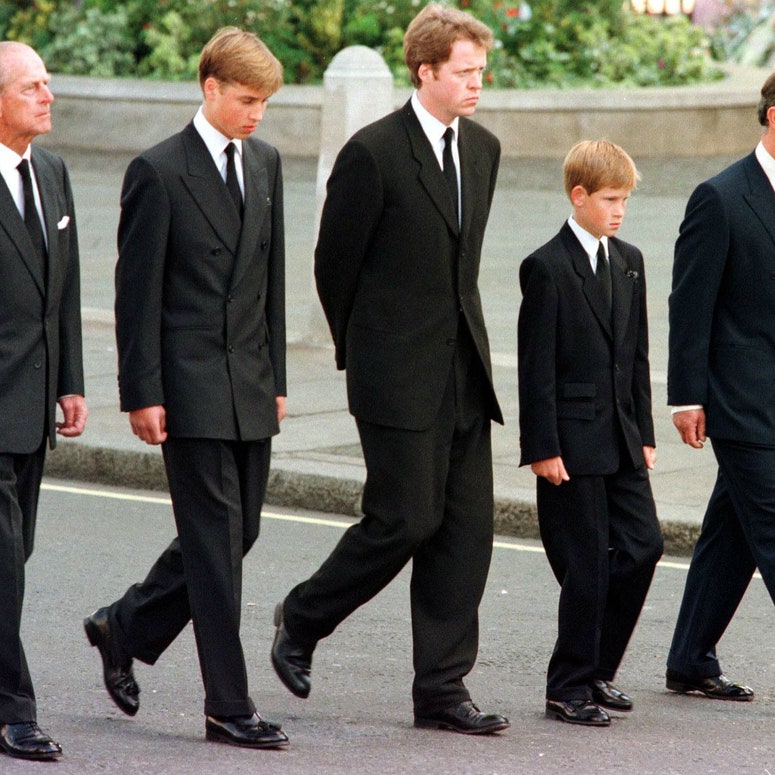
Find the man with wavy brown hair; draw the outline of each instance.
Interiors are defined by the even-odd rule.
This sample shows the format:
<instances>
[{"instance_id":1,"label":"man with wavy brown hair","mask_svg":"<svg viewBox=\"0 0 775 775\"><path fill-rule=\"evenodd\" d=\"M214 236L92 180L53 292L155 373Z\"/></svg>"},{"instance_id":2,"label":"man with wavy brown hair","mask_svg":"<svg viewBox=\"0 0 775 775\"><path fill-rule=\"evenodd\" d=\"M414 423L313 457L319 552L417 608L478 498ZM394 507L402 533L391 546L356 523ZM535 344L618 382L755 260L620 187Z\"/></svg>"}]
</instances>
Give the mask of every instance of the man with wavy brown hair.
<instances>
[{"instance_id":1,"label":"man with wavy brown hair","mask_svg":"<svg viewBox=\"0 0 775 775\"><path fill-rule=\"evenodd\" d=\"M498 139L468 118L475 112L492 35L488 27L461 11L430 3L410 24L404 40L405 59L417 89L404 107L357 132L341 150L330 177L315 256L316 286L334 339L337 368L346 370L350 411L356 419L367 470L362 521L348 530L321 568L277 605L272 660L281 681L298 697L308 696L313 648L357 608L383 589L411 559L412 563L411 604L415 674L413 693L415 726L447 729L467 734L494 733L510 725L504 716L479 711L462 681L475 663L478 646L478 608L486 581L492 549L493 515L491 421L503 422L493 386L488 342L477 283L482 241L501 155Z\"/></svg>"}]
</instances>

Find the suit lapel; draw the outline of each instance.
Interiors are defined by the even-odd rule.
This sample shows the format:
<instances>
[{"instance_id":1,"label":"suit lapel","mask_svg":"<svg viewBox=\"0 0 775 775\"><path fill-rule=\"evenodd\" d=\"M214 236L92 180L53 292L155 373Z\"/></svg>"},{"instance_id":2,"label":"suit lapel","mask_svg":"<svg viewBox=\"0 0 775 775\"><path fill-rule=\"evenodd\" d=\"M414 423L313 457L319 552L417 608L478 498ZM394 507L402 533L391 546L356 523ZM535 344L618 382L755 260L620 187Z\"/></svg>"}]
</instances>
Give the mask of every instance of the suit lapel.
<instances>
[{"instance_id":1,"label":"suit lapel","mask_svg":"<svg viewBox=\"0 0 775 775\"><path fill-rule=\"evenodd\" d=\"M407 102L401 114L406 126L412 150L412 154L420 166L418 177L421 183L454 234L458 235L459 229L457 218L444 175L432 147L419 122L411 106L411 102ZM464 204L463 208L464 214L466 209Z\"/></svg>"},{"instance_id":2,"label":"suit lapel","mask_svg":"<svg viewBox=\"0 0 775 775\"><path fill-rule=\"evenodd\" d=\"M570 227L566 222L561 231L561 238L571 258L574 268L582 283L582 291L594 315L608 336L612 337L611 317L608 311L608 306L599 283L592 270L589 258Z\"/></svg>"},{"instance_id":3,"label":"suit lapel","mask_svg":"<svg viewBox=\"0 0 775 775\"><path fill-rule=\"evenodd\" d=\"M48 273L47 286L50 290L59 281L60 273L60 262L58 232L58 222L61 217L67 214L64 210L64 203L61 207L59 193L62 189L62 185L50 164L36 154L33 146L32 160L39 191L44 217L44 226L46 233L48 259L47 268Z\"/></svg>"},{"instance_id":4,"label":"suit lapel","mask_svg":"<svg viewBox=\"0 0 775 775\"><path fill-rule=\"evenodd\" d=\"M186 156L186 172L184 182L201 211L215 232L232 253L236 254L240 239L241 221L230 199L224 182L205 144L191 123L181 133Z\"/></svg>"},{"instance_id":5,"label":"suit lapel","mask_svg":"<svg viewBox=\"0 0 775 775\"><path fill-rule=\"evenodd\" d=\"M245 191L244 216L240 243L232 277L232 287L236 286L244 273L255 258L258 239L267 210L272 204L269 195L268 173L265 165L256 150L250 142L246 141L243 144L243 175Z\"/></svg>"},{"instance_id":6,"label":"suit lapel","mask_svg":"<svg viewBox=\"0 0 775 775\"><path fill-rule=\"evenodd\" d=\"M745 168L750 188L750 193L744 194L744 198L754 212L775 244L775 194L767 176L753 153L745 158Z\"/></svg>"},{"instance_id":7,"label":"suit lapel","mask_svg":"<svg viewBox=\"0 0 775 775\"><path fill-rule=\"evenodd\" d=\"M475 144L469 140L467 124L461 119L459 123L459 141L458 146L461 168L462 234L468 233L475 208L474 197L474 192L480 192L487 191L489 170L482 170L480 163L480 155Z\"/></svg>"},{"instance_id":8,"label":"suit lapel","mask_svg":"<svg viewBox=\"0 0 775 775\"><path fill-rule=\"evenodd\" d=\"M4 178L0 175L0 226L7 234L16 247L22 262L32 277L41 294L45 297L45 284L41 269L40 262L26 228L24 221L8 188ZM42 186L39 182L39 186L42 195Z\"/></svg>"},{"instance_id":9,"label":"suit lapel","mask_svg":"<svg viewBox=\"0 0 775 775\"><path fill-rule=\"evenodd\" d=\"M631 313L632 299L634 283L637 279L637 273L628 269L626 262L610 238L608 242L612 284L612 317L614 328L614 333L617 341L621 341L624 337L627 327L626 323Z\"/></svg>"}]
</instances>

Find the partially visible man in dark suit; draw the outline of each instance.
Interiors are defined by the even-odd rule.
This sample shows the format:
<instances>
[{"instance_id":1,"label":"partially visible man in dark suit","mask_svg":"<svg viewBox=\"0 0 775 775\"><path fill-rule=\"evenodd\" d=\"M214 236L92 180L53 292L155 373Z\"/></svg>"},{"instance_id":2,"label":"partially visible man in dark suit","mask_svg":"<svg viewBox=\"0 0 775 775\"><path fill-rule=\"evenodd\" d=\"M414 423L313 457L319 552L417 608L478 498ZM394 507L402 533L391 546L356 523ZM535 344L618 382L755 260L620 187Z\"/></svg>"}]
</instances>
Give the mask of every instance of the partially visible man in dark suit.
<instances>
[{"instance_id":1,"label":"partially visible man in dark suit","mask_svg":"<svg viewBox=\"0 0 775 775\"><path fill-rule=\"evenodd\" d=\"M478 610L490 563L493 528L493 504L490 423L503 422L492 384L489 348L477 283L482 241L495 183L501 149L496 138L467 118L476 109L492 35L488 27L462 12L433 3L421 10L406 32L403 51L416 91L403 108L356 133L341 150L330 177L315 256L316 285L335 343L337 368L346 369L349 407L357 422L367 471L361 522L349 529L326 562L309 580L294 588L276 610L272 661L281 680L298 697L309 695L312 653L318 641L392 580L411 558L413 562L411 597L415 676L413 691L415 726L449 729L470 734L495 732L509 726L504 716L479 712L462 681L475 662L478 645Z\"/></svg>"},{"instance_id":2,"label":"partially visible man in dark suit","mask_svg":"<svg viewBox=\"0 0 775 775\"><path fill-rule=\"evenodd\" d=\"M642 252L616 236L639 175L631 158L617 145L604 141L581 141L568 152L563 167L565 189L574 211L556 236L525 259L519 270L523 296L518 321L519 386L521 462L537 475L537 510L541 536L550 565L561 587L557 639L547 670L546 715L570 723L598 726L610 725L609 710L629 712L633 701L612 683L643 606L663 544L648 474L656 459L649 372L646 285Z\"/></svg>"},{"instance_id":3,"label":"partially visible man in dark suit","mask_svg":"<svg viewBox=\"0 0 775 775\"><path fill-rule=\"evenodd\" d=\"M673 408L673 421L685 443L699 449L710 436L719 469L693 556L667 662L666 688L678 692L698 692L712 699L752 701L754 691L725 677L715 651L758 565L770 595L775 599L775 329L773 322L775 299L775 73L764 82L757 111L764 135L754 151L696 188L689 200L676 244L669 312L668 402Z\"/></svg>"},{"instance_id":4,"label":"partially visible man in dark suit","mask_svg":"<svg viewBox=\"0 0 775 775\"><path fill-rule=\"evenodd\" d=\"M268 98L282 86L282 66L254 34L224 27L203 49L198 69L204 102L192 122L182 131L136 158L127 170L122 191L116 274L116 317L121 408L128 413L133 433L148 444L161 444L178 533L142 582L131 587L121 599L87 617L84 623L89 642L100 649L107 691L122 710L133 716L140 704L132 667L133 657L152 665L188 622L192 620L205 686L206 739L244 747L273 748L287 745L287 738L278 726L261 719L250 696L240 633L242 561L256 539L269 470L271 442L285 413L286 376L285 350L283 187L280 160L276 149L250 136L263 118Z\"/></svg>"},{"instance_id":5,"label":"partially visible man in dark suit","mask_svg":"<svg viewBox=\"0 0 775 775\"><path fill-rule=\"evenodd\" d=\"M76 437L83 432L87 417L83 378L78 248L74 208L68 173L61 159L31 143L35 137L51 130L49 76L43 62L33 49L17 42L1 42L0 47L0 751L15 757L30 759L57 759L62 748L37 726L35 696L20 636L26 559L32 554L38 498L47 444L54 448L57 435ZM63 421L56 422L57 402L63 413Z\"/></svg>"}]
</instances>

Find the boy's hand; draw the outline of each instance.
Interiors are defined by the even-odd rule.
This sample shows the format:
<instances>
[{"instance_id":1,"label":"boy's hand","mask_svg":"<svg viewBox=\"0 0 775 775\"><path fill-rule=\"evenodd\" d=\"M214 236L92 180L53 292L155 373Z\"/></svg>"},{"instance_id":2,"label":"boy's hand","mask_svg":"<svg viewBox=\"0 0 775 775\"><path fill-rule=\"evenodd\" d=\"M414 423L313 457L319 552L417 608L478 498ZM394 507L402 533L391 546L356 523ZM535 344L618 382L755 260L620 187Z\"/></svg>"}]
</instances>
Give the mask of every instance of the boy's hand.
<instances>
[{"instance_id":1,"label":"boy's hand","mask_svg":"<svg viewBox=\"0 0 775 775\"><path fill-rule=\"evenodd\" d=\"M646 467L650 470L653 470L655 466L657 456L656 449L650 446L643 446L643 455Z\"/></svg>"},{"instance_id":2,"label":"boy's hand","mask_svg":"<svg viewBox=\"0 0 775 775\"><path fill-rule=\"evenodd\" d=\"M546 459L532 463L531 468L532 472L537 476L545 478L551 483L555 485L559 485L564 481L569 481L570 478L566 470L562 459L559 455L555 457Z\"/></svg>"}]
</instances>

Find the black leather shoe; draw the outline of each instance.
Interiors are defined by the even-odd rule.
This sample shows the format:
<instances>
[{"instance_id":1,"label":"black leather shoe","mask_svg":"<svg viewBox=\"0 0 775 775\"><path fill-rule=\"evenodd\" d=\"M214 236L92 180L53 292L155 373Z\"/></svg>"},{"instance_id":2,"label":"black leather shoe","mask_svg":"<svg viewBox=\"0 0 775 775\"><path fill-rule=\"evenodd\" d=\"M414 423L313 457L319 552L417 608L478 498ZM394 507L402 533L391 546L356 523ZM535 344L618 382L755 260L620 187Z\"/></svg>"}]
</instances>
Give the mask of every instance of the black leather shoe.
<instances>
[{"instance_id":1,"label":"black leather shoe","mask_svg":"<svg viewBox=\"0 0 775 775\"><path fill-rule=\"evenodd\" d=\"M219 742L241 747L256 748L278 748L288 746L288 737L281 731L280 725L265 721L256 713L251 716L242 716L226 718L206 717L206 737L208 741Z\"/></svg>"},{"instance_id":2,"label":"black leather shoe","mask_svg":"<svg viewBox=\"0 0 775 775\"><path fill-rule=\"evenodd\" d=\"M595 680L591 684L593 703L607 709L622 712L628 712L632 710L633 704L631 698L607 681L603 680Z\"/></svg>"},{"instance_id":3,"label":"black leather shoe","mask_svg":"<svg viewBox=\"0 0 775 775\"><path fill-rule=\"evenodd\" d=\"M444 729L466 734L488 734L500 731L509 727L510 723L506 717L498 714L483 714L472 701L465 701L435 713L424 716L415 716L414 726L420 728Z\"/></svg>"},{"instance_id":4,"label":"black leather shoe","mask_svg":"<svg viewBox=\"0 0 775 775\"><path fill-rule=\"evenodd\" d=\"M62 755L62 748L34 722L24 722L9 724L0 724L0 751L16 758L32 760L52 760L59 759Z\"/></svg>"},{"instance_id":5,"label":"black leather shoe","mask_svg":"<svg viewBox=\"0 0 775 775\"><path fill-rule=\"evenodd\" d=\"M271 652L271 658L275 671L282 682L295 696L302 698L307 698L311 689L311 665L313 648L302 646L292 641L284 625L283 618L283 602L279 602L276 607L274 614L274 622L276 629Z\"/></svg>"},{"instance_id":6,"label":"black leather shoe","mask_svg":"<svg viewBox=\"0 0 775 775\"><path fill-rule=\"evenodd\" d=\"M132 659L124 655L111 632L107 608L101 608L84 619L84 628L90 644L97 647L102 658L104 683L109 694L119 709L133 717L139 709L139 687L132 672Z\"/></svg>"},{"instance_id":7,"label":"black leather shoe","mask_svg":"<svg viewBox=\"0 0 775 775\"><path fill-rule=\"evenodd\" d=\"M699 692L709 698L714 699L733 701L750 701L754 699L754 692L750 687L733 682L722 674L714 677L700 678L690 678L668 668L666 675L666 688L672 691L680 693Z\"/></svg>"},{"instance_id":8,"label":"black leather shoe","mask_svg":"<svg viewBox=\"0 0 775 775\"><path fill-rule=\"evenodd\" d=\"M556 701L552 700L546 700L546 713L547 717L574 724L594 726L610 726L610 718L608 714L590 700L581 699L577 700Z\"/></svg>"}]
</instances>

